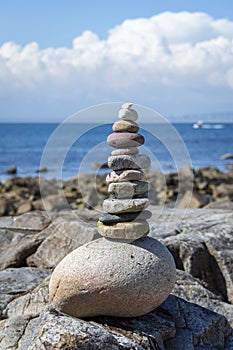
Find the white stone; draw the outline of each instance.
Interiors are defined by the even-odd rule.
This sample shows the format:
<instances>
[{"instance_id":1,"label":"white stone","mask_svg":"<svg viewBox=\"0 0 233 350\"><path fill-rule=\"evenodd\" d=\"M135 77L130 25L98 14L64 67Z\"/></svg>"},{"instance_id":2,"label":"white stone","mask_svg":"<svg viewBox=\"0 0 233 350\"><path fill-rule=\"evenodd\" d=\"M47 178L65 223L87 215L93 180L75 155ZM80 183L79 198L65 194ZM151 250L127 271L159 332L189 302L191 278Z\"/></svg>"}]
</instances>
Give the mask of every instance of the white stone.
<instances>
[{"instance_id":1,"label":"white stone","mask_svg":"<svg viewBox=\"0 0 233 350\"><path fill-rule=\"evenodd\" d=\"M138 113L133 109L128 109L122 108L124 109L120 109L118 114L119 118L123 120L136 121L138 118Z\"/></svg>"},{"instance_id":2,"label":"white stone","mask_svg":"<svg viewBox=\"0 0 233 350\"><path fill-rule=\"evenodd\" d=\"M121 108L122 107L124 109L130 109L133 105L133 103L128 103L130 102L122 104Z\"/></svg>"},{"instance_id":3,"label":"white stone","mask_svg":"<svg viewBox=\"0 0 233 350\"><path fill-rule=\"evenodd\" d=\"M175 283L176 273L175 264L172 256L164 245L156 240L148 236L129 244L102 238L79 247L64 258L55 269L51 277L49 289L49 293L52 304L57 310L75 317L89 317L101 315L121 317L136 317L147 313L157 307L166 299L173 288Z\"/></svg>"}]
</instances>

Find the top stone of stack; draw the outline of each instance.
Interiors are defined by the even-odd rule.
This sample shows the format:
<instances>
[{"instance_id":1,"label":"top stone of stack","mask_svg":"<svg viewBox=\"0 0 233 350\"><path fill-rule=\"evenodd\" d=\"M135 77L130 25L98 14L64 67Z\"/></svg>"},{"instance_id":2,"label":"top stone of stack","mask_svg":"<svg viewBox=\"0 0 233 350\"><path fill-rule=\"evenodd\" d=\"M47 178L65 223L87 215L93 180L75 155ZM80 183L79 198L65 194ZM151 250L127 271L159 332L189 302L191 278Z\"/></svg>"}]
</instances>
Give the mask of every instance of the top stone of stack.
<instances>
[{"instance_id":1,"label":"top stone of stack","mask_svg":"<svg viewBox=\"0 0 233 350\"><path fill-rule=\"evenodd\" d=\"M135 110L131 108L134 105L131 103L124 103L121 108L118 115L120 119L128 121L133 121L133 122L137 120L138 118L138 114Z\"/></svg>"}]
</instances>

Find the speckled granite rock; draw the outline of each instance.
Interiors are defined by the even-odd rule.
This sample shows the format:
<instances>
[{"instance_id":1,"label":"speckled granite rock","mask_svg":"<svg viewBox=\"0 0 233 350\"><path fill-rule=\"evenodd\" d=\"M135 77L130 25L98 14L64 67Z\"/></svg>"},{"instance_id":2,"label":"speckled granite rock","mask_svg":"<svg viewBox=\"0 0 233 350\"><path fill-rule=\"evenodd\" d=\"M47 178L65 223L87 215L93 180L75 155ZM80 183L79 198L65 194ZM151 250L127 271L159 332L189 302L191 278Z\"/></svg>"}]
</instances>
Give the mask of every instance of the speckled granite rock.
<instances>
[{"instance_id":1,"label":"speckled granite rock","mask_svg":"<svg viewBox=\"0 0 233 350\"><path fill-rule=\"evenodd\" d=\"M101 315L106 315L128 317L143 315L159 305L165 300L173 288L175 281L175 267L173 258L166 248L156 240L146 237L129 244L102 238L78 248L63 259L55 269L51 277L50 284L50 296L52 303L56 309L63 312L76 317L85 317Z\"/></svg>"}]
</instances>

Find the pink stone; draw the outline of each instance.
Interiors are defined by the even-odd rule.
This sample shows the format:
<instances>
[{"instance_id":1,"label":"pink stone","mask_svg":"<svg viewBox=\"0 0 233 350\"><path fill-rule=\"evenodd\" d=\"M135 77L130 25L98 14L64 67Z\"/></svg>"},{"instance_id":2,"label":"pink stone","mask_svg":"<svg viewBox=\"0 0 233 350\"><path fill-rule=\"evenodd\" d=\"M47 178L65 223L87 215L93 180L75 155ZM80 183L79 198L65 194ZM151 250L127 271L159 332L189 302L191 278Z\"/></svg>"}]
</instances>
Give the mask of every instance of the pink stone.
<instances>
[{"instance_id":1,"label":"pink stone","mask_svg":"<svg viewBox=\"0 0 233 350\"><path fill-rule=\"evenodd\" d=\"M117 148L137 147L143 145L145 140L143 136L139 134L135 133L125 132L116 132L111 134L110 134L107 139L108 144L112 147Z\"/></svg>"}]
</instances>

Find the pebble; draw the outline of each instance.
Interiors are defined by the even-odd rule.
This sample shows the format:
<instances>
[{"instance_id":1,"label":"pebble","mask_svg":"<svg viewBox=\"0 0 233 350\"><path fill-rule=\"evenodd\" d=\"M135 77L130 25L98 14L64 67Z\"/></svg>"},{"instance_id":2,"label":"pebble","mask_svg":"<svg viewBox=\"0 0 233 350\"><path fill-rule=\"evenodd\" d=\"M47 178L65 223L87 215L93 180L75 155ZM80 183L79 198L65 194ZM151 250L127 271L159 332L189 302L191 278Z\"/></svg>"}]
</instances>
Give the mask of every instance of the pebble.
<instances>
[{"instance_id":1,"label":"pebble","mask_svg":"<svg viewBox=\"0 0 233 350\"><path fill-rule=\"evenodd\" d=\"M130 181L127 182L111 183L108 188L108 192L115 198L132 198L135 196L141 195L148 192L149 188L149 184L147 182L141 181L136 181L128 182Z\"/></svg>"},{"instance_id":2,"label":"pebble","mask_svg":"<svg viewBox=\"0 0 233 350\"><path fill-rule=\"evenodd\" d=\"M108 159L108 167L112 169L113 170L134 169L148 169L151 163L149 157L143 154L138 154L140 155L126 155L110 156Z\"/></svg>"},{"instance_id":3,"label":"pebble","mask_svg":"<svg viewBox=\"0 0 233 350\"><path fill-rule=\"evenodd\" d=\"M130 103L129 102L122 104L121 108L122 107L124 109L130 109L133 105L133 103Z\"/></svg>"},{"instance_id":4,"label":"pebble","mask_svg":"<svg viewBox=\"0 0 233 350\"><path fill-rule=\"evenodd\" d=\"M140 221L124 222L117 223L112 225L106 225L104 224L100 221L98 221L98 231L100 235L104 237L111 238L129 240L136 240L145 236L149 233L150 228L148 223L145 219Z\"/></svg>"},{"instance_id":5,"label":"pebble","mask_svg":"<svg viewBox=\"0 0 233 350\"><path fill-rule=\"evenodd\" d=\"M107 185L108 184L114 182L135 181L139 181L144 179L145 177L145 175L143 171L141 170L136 170L130 169L132 170L113 171L108 174L106 178Z\"/></svg>"},{"instance_id":6,"label":"pebble","mask_svg":"<svg viewBox=\"0 0 233 350\"><path fill-rule=\"evenodd\" d=\"M108 198L103 201L103 210L109 213L114 214L129 212L136 212L141 211L147 207L149 206L149 199L147 198L142 198L124 199L120 199Z\"/></svg>"},{"instance_id":7,"label":"pebble","mask_svg":"<svg viewBox=\"0 0 233 350\"><path fill-rule=\"evenodd\" d=\"M176 276L176 270L174 261L172 256L164 245L158 241L150 237L146 236L129 244L129 243L115 241L110 239L101 238L81 246L70 253L60 262L53 272L50 280L49 291L50 300L55 309L70 316L80 318L98 316L102 315L120 317L134 317L146 314L161 304L168 296L174 287Z\"/></svg>"},{"instance_id":8,"label":"pebble","mask_svg":"<svg viewBox=\"0 0 233 350\"><path fill-rule=\"evenodd\" d=\"M138 114L134 109L128 108L122 108L121 110L120 108L118 115L120 119L130 121L136 121L138 118Z\"/></svg>"},{"instance_id":9,"label":"pebble","mask_svg":"<svg viewBox=\"0 0 233 350\"><path fill-rule=\"evenodd\" d=\"M111 155L115 156L116 155L134 155L139 153L139 152L138 148L134 147L130 147L128 148L124 148L116 149L111 152Z\"/></svg>"},{"instance_id":10,"label":"pebble","mask_svg":"<svg viewBox=\"0 0 233 350\"><path fill-rule=\"evenodd\" d=\"M115 133L115 132L108 136L107 141L110 146L116 148L120 148L137 147L143 145L145 140L143 136L139 134L135 133L123 132L119 132Z\"/></svg>"},{"instance_id":11,"label":"pebble","mask_svg":"<svg viewBox=\"0 0 233 350\"><path fill-rule=\"evenodd\" d=\"M130 213L116 214L104 213L99 217L99 221L107 225L110 224L112 224L120 222L129 222L137 219L138 220L145 220L150 218L152 214L151 212L147 210L144 210L140 212Z\"/></svg>"},{"instance_id":12,"label":"pebble","mask_svg":"<svg viewBox=\"0 0 233 350\"><path fill-rule=\"evenodd\" d=\"M139 128L138 124L132 121L121 120L114 122L112 129L116 132L121 132L125 131L135 133L139 130Z\"/></svg>"}]
</instances>

